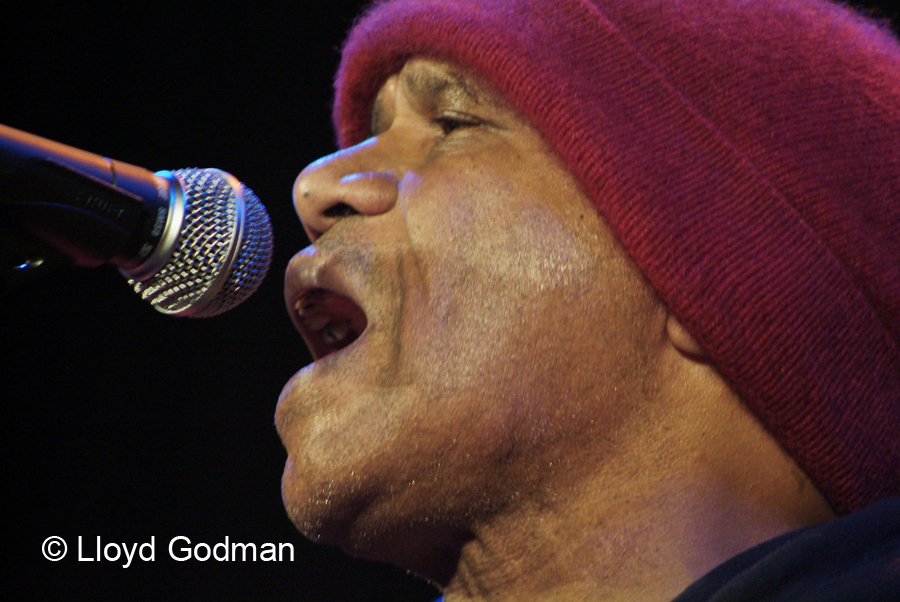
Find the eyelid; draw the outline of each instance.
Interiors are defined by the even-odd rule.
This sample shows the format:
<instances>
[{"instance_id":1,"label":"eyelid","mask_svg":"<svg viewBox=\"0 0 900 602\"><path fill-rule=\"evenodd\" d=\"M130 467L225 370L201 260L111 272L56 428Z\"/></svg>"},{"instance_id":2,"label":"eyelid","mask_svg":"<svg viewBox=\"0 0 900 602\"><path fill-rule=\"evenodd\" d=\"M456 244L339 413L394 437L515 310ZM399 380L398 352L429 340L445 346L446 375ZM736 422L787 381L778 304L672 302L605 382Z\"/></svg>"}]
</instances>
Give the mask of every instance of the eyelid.
<instances>
[{"instance_id":1,"label":"eyelid","mask_svg":"<svg viewBox=\"0 0 900 602\"><path fill-rule=\"evenodd\" d=\"M468 127L483 125L485 122L471 115L454 112L442 112L431 120L440 127L444 135L447 135L458 129Z\"/></svg>"}]
</instances>

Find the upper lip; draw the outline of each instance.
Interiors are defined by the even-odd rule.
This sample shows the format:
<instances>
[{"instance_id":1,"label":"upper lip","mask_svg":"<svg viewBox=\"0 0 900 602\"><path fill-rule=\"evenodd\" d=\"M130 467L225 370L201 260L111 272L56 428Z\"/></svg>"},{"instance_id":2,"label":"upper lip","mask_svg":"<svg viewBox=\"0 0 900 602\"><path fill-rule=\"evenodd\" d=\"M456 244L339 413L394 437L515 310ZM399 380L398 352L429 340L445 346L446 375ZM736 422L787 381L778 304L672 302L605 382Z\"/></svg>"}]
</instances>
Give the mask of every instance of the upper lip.
<instances>
[{"instance_id":1,"label":"upper lip","mask_svg":"<svg viewBox=\"0 0 900 602\"><path fill-rule=\"evenodd\" d=\"M295 326L303 337L316 360L346 347L362 335L368 324L367 315L360 301L359 291L354 287L353 279L347 276L336 261L322 255L311 245L293 257L286 271L284 293L288 311Z\"/></svg>"}]
</instances>

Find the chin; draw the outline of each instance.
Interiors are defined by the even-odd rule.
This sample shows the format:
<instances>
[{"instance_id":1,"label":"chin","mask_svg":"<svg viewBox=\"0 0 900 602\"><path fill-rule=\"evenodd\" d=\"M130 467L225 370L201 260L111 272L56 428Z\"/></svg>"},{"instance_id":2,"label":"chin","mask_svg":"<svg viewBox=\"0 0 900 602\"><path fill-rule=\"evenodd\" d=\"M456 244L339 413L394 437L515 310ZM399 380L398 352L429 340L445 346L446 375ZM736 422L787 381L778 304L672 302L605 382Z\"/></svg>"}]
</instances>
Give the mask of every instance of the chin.
<instances>
[{"instance_id":1,"label":"chin","mask_svg":"<svg viewBox=\"0 0 900 602\"><path fill-rule=\"evenodd\" d=\"M423 511L428 504L416 503L410 498L405 505L397 496L379 496L377 487L364 487L361 480L339 485L335 480L329 480L327 486L312 486L298 475L295 467L289 459L282 481L283 501L288 514L296 529L311 541L336 547L355 557L393 564L412 572L438 585L444 584L456 567L462 545L472 537L465 530L454 528L447 522L435 519L439 512L426 515Z\"/></svg>"},{"instance_id":2,"label":"chin","mask_svg":"<svg viewBox=\"0 0 900 602\"><path fill-rule=\"evenodd\" d=\"M361 500L354 500L350 493L355 489L351 486L339 486L335 479L311 478L310 474L304 475L292 460L288 458L282 478L282 496L284 505L288 515L297 530L310 540L333 545L344 548L348 542L348 536L353 530L353 524L358 521L358 516L365 506L365 502Z\"/></svg>"}]
</instances>

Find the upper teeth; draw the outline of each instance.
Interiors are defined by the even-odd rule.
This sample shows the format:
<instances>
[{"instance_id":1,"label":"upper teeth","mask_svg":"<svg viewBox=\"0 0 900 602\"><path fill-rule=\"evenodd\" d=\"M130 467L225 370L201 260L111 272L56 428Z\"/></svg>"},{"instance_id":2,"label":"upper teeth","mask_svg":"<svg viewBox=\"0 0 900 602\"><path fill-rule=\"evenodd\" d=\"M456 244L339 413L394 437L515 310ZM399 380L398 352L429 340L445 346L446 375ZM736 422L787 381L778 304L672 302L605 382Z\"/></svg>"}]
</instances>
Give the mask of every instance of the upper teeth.
<instances>
[{"instance_id":1,"label":"upper teeth","mask_svg":"<svg viewBox=\"0 0 900 602\"><path fill-rule=\"evenodd\" d=\"M307 292L295 300L293 308L306 333L317 333L323 342L327 345L336 347L345 346L358 336L365 324L358 316L358 309L353 302L348 299L321 289Z\"/></svg>"},{"instance_id":2,"label":"upper teeth","mask_svg":"<svg viewBox=\"0 0 900 602\"><path fill-rule=\"evenodd\" d=\"M295 301L294 308L298 316L303 317L307 317L307 315L311 313L315 306L315 304L311 300L307 300L304 298L299 298Z\"/></svg>"},{"instance_id":3,"label":"upper teeth","mask_svg":"<svg viewBox=\"0 0 900 602\"><path fill-rule=\"evenodd\" d=\"M320 332L324 342L332 345L337 344L346 339L351 329L350 320L339 318L333 318L330 314L316 310L316 303L307 300L297 299L294 307L297 314L304 322L305 327L314 332Z\"/></svg>"},{"instance_id":4,"label":"upper teeth","mask_svg":"<svg viewBox=\"0 0 900 602\"><path fill-rule=\"evenodd\" d=\"M321 310L316 303L310 300L298 299L295 303L294 308L296 313L303 321L306 327L314 331L318 331L327 325L331 318L329 314Z\"/></svg>"}]
</instances>

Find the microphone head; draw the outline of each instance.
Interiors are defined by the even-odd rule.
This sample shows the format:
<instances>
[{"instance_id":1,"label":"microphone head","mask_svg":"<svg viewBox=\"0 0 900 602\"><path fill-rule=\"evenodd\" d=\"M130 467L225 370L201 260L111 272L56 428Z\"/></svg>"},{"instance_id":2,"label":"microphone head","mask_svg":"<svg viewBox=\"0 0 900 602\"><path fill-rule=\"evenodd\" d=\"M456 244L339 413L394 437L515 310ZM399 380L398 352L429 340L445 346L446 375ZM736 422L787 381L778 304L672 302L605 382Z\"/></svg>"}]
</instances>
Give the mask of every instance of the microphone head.
<instances>
[{"instance_id":1,"label":"microphone head","mask_svg":"<svg viewBox=\"0 0 900 602\"><path fill-rule=\"evenodd\" d=\"M272 258L273 238L270 219L263 206L253 192L228 173L215 169L190 168L159 175L174 176L173 182L181 188L181 195L173 205L174 215L170 222L175 224L174 248L162 250L172 254L157 272L140 280L128 279L136 292L160 312L176 316L208 317L227 311L242 302L258 288L267 273Z\"/></svg>"}]
</instances>

